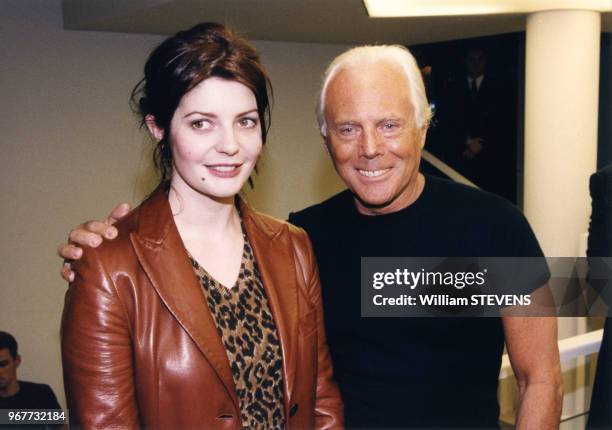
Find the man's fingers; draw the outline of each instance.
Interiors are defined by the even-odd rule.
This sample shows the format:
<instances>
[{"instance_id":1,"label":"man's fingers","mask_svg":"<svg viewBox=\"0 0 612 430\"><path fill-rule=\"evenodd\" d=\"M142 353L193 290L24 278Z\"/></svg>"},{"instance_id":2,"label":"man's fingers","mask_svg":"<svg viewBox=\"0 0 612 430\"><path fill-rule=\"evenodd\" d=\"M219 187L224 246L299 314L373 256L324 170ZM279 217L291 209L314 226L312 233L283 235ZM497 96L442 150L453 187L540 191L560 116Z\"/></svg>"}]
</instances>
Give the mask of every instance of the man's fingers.
<instances>
[{"instance_id":1,"label":"man's fingers","mask_svg":"<svg viewBox=\"0 0 612 430\"><path fill-rule=\"evenodd\" d=\"M126 216L130 212L131 208L128 203L122 203L115 207L107 218L106 223L111 225L115 223Z\"/></svg>"},{"instance_id":2,"label":"man's fingers","mask_svg":"<svg viewBox=\"0 0 612 430\"><path fill-rule=\"evenodd\" d=\"M82 256L82 249L72 244L63 244L58 246L57 252L60 257L69 260L79 260Z\"/></svg>"},{"instance_id":3,"label":"man's fingers","mask_svg":"<svg viewBox=\"0 0 612 430\"><path fill-rule=\"evenodd\" d=\"M69 241L77 245L95 247L99 246L102 242L102 235L98 233L90 231L88 227L91 227L88 222L80 227L71 231L69 237Z\"/></svg>"},{"instance_id":4,"label":"man's fingers","mask_svg":"<svg viewBox=\"0 0 612 430\"><path fill-rule=\"evenodd\" d=\"M60 271L62 278L68 282L73 282L74 280L74 273L71 269L71 266L69 262L64 262Z\"/></svg>"},{"instance_id":5,"label":"man's fingers","mask_svg":"<svg viewBox=\"0 0 612 430\"><path fill-rule=\"evenodd\" d=\"M77 260L81 258L83 254L82 246L98 247L105 239L112 239L116 237L118 233L117 229L112 224L125 216L130 210L129 204L124 203L117 206L105 221L106 222L93 220L84 223L70 232L68 243L59 245L57 249L58 255L66 260ZM69 282L73 281L75 276L69 261L65 261L61 268L60 273L63 279Z\"/></svg>"},{"instance_id":6,"label":"man's fingers","mask_svg":"<svg viewBox=\"0 0 612 430\"><path fill-rule=\"evenodd\" d=\"M108 218L107 222L97 221L95 220L89 221L81 225L77 230L81 229L93 233L95 233L100 236L107 239L112 239L116 237L118 232L116 228L108 223Z\"/></svg>"}]
</instances>

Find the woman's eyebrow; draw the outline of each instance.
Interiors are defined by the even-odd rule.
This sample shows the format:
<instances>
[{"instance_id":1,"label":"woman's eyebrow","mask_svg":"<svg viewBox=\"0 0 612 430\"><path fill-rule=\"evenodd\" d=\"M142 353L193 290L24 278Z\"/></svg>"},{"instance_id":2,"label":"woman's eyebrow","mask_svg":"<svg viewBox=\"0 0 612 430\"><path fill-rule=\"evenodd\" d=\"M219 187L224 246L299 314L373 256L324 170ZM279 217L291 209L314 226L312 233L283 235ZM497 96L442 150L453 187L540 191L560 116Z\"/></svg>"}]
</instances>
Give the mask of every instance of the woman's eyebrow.
<instances>
[{"instance_id":1,"label":"woman's eyebrow","mask_svg":"<svg viewBox=\"0 0 612 430\"><path fill-rule=\"evenodd\" d=\"M196 111L198 110L187 113L183 118L187 118L188 117L196 114L204 116L213 118L217 118L219 116L218 115L214 113L198 111ZM249 114L255 112L257 112L257 108L254 108L237 114L236 116L241 116Z\"/></svg>"},{"instance_id":2,"label":"woman's eyebrow","mask_svg":"<svg viewBox=\"0 0 612 430\"><path fill-rule=\"evenodd\" d=\"M257 108L254 108L238 114L235 116L242 116L252 113L257 112Z\"/></svg>"},{"instance_id":3,"label":"woman's eyebrow","mask_svg":"<svg viewBox=\"0 0 612 430\"><path fill-rule=\"evenodd\" d=\"M204 116L215 118L217 117L217 115L213 113L204 112L200 111L193 111L189 113L183 116L185 117L182 118L186 118L193 115L198 114Z\"/></svg>"}]
</instances>

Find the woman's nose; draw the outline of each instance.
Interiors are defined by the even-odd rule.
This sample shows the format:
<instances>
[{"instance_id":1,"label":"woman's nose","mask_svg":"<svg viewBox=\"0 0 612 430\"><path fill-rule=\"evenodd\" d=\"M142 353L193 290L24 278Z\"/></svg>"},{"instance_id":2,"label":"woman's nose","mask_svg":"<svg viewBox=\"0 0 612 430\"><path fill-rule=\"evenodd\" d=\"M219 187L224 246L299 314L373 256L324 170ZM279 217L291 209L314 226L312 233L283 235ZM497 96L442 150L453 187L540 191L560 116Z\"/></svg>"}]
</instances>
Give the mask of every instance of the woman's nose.
<instances>
[{"instance_id":1,"label":"woman's nose","mask_svg":"<svg viewBox=\"0 0 612 430\"><path fill-rule=\"evenodd\" d=\"M224 153L228 155L233 155L237 153L240 149L239 142L239 137L237 132L232 128L224 129L220 135L215 148L218 152Z\"/></svg>"}]
</instances>

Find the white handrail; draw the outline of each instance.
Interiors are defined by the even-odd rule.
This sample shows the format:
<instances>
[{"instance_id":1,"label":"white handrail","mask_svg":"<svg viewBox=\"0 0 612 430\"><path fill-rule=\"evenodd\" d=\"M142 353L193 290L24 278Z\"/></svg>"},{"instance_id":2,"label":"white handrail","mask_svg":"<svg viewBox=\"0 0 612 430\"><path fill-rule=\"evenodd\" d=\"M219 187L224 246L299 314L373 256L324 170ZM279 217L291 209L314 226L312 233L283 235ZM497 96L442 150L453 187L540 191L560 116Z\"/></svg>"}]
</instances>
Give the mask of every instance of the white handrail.
<instances>
[{"instance_id":1,"label":"white handrail","mask_svg":"<svg viewBox=\"0 0 612 430\"><path fill-rule=\"evenodd\" d=\"M475 188L479 188L477 185L445 163L441 160L429 152L423 149L422 154L422 158L424 159L433 166L442 172L453 181L467 185Z\"/></svg>"}]
</instances>

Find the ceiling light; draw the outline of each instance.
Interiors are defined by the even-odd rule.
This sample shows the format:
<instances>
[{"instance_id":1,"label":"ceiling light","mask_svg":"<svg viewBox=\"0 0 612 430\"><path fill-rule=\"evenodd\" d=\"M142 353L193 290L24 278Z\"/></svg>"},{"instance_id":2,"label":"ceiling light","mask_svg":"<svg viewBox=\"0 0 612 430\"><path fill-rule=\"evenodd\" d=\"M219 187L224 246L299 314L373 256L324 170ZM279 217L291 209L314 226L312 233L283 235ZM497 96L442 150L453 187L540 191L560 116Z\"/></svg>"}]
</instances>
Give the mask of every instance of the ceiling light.
<instances>
[{"instance_id":1,"label":"ceiling light","mask_svg":"<svg viewBox=\"0 0 612 430\"><path fill-rule=\"evenodd\" d=\"M591 10L603 12L612 11L612 0L459 0L363 0L369 16L374 17L404 17L427 16L472 15L495 14L514 14L529 13L548 10L568 9Z\"/></svg>"}]
</instances>

